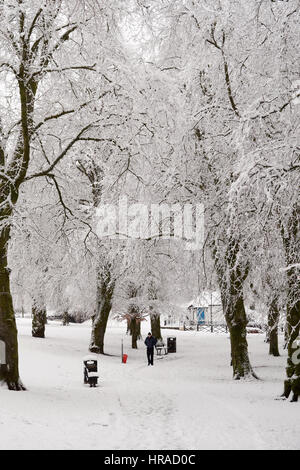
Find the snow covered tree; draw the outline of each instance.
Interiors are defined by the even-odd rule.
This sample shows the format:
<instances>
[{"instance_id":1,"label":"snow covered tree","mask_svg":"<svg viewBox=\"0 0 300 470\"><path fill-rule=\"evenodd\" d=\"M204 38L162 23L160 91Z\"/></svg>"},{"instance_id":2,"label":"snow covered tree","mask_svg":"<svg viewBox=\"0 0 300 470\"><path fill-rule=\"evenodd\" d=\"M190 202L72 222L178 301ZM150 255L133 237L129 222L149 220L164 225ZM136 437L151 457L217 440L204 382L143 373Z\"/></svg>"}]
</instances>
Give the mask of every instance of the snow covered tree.
<instances>
[{"instance_id":1,"label":"snow covered tree","mask_svg":"<svg viewBox=\"0 0 300 470\"><path fill-rule=\"evenodd\" d=\"M55 171L72 149L84 146L84 139L91 136L90 132L96 130L101 106L102 94L106 94L105 85L111 83L105 72L111 67L110 54L118 49L112 45L112 34L108 25L114 22L113 13L108 3L99 9L98 2L78 2L59 0L46 0L42 2L23 0L4 1L0 1L0 29L1 45L0 70L5 98L1 103L1 113L0 132L1 136L0 155L1 174L0 197L0 214L1 222L0 245L0 290L6 294L1 296L0 315L0 337L6 344L7 365L5 374L1 372L0 380L4 380L10 389L15 390L25 389L19 377L17 332L10 289L9 269L7 263L7 255L13 217L16 206L21 209L19 196L23 184L37 178L49 178L53 183L61 197L60 187L56 180ZM89 81L90 75L97 76L101 82L101 90L91 98L86 89L81 87L82 80ZM99 49L95 46L91 47L92 42L99 44Z\"/></svg>"},{"instance_id":2,"label":"snow covered tree","mask_svg":"<svg viewBox=\"0 0 300 470\"><path fill-rule=\"evenodd\" d=\"M211 247L215 258L225 313L231 337L234 377L239 378L254 374L249 361L246 334L247 317L244 306L244 285L253 260L252 252L257 234L256 226L265 223L268 213L264 210L266 206L266 195L260 185L265 184L267 170L279 172L281 180L285 171L297 171L294 141L296 122L290 120L294 96L291 84L296 78L295 58L297 2L247 2L243 4L235 0L214 2L168 2L166 6L159 2L153 12L166 30L155 62L172 85L172 93L178 108L176 116L176 136L170 135L168 141L176 143L172 158L173 171L167 182L168 192L176 189L181 191L181 198L194 202L200 199L205 204L206 212L207 246ZM279 170L281 159L285 151L291 156L287 158L285 169ZM286 145L287 135L291 145Z\"/></svg>"}]
</instances>

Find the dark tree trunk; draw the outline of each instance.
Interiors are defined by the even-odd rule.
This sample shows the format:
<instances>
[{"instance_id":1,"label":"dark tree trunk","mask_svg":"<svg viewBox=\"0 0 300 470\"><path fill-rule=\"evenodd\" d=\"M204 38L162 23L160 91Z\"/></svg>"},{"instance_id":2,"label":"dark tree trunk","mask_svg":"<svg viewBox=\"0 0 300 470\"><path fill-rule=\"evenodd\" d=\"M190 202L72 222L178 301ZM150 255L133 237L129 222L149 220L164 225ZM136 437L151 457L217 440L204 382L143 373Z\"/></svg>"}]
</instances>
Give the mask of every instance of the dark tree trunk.
<instances>
[{"instance_id":1,"label":"dark tree trunk","mask_svg":"<svg viewBox=\"0 0 300 470\"><path fill-rule=\"evenodd\" d=\"M162 339L161 330L160 319L160 315L156 313L152 313L150 316L151 322L151 328L152 334L157 340L161 340Z\"/></svg>"},{"instance_id":2,"label":"dark tree trunk","mask_svg":"<svg viewBox=\"0 0 300 470\"><path fill-rule=\"evenodd\" d=\"M130 332L132 339L132 349L138 349L137 343L140 333L139 323L141 323L134 317L133 317L130 322Z\"/></svg>"},{"instance_id":3,"label":"dark tree trunk","mask_svg":"<svg viewBox=\"0 0 300 470\"><path fill-rule=\"evenodd\" d=\"M7 246L10 232L10 228L8 227L2 229L0 236L0 340L5 343L6 355L6 365L2 366L0 370L0 381L5 381L9 389L19 391L25 389L19 377L18 358L18 351L17 330L10 287L10 278L9 280L10 271L7 265Z\"/></svg>"},{"instance_id":4,"label":"dark tree trunk","mask_svg":"<svg viewBox=\"0 0 300 470\"><path fill-rule=\"evenodd\" d=\"M63 326L68 326L69 324L69 314L67 310L65 310L63 314Z\"/></svg>"},{"instance_id":5,"label":"dark tree trunk","mask_svg":"<svg viewBox=\"0 0 300 470\"><path fill-rule=\"evenodd\" d=\"M138 349L137 342L141 337L141 320L140 309L135 300L139 292L139 288L133 283L129 283L127 290L128 299L133 301L128 305L127 316L127 325L129 325L129 331L132 338L132 349Z\"/></svg>"},{"instance_id":6,"label":"dark tree trunk","mask_svg":"<svg viewBox=\"0 0 300 470\"><path fill-rule=\"evenodd\" d=\"M18 37L13 38L15 59L11 55L11 60L16 63L15 77L17 81L19 94L19 117L17 118L19 130L15 140L13 155L9 149L14 142L8 144L7 152L3 151L4 138L0 144L0 164L2 171L2 175L0 183L0 200L1 206L0 219L2 228L0 234L0 340L6 343L6 349L7 367L1 367L0 380L5 380L11 390L20 390L24 389L19 377L18 366L18 354L17 331L10 288L9 271L7 264L7 246L9 238L10 227L8 221L13 212L13 207L18 202L19 189L25 180L31 157L31 139L35 131L34 118L34 105L39 82L44 76L46 71L53 61L53 57L62 44L68 41L73 28L61 35L54 48L50 38L53 25L45 19L44 15L48 13L43 5L36 15L31 26L27 14L19 1ZM34 42L32 36L39 20L44 17L40 38ZM58 162L72 147L72 142L53 164L51 170L55 167ZM79 139L72 140L74 144ZM6 161L6 154L10 156ZM31 73L34 68L35 74Z\"/></svg>"},{"instance_id":7,"label":"dark tree trunk","mask_svg":"<svg viewBox=\"0 0 300 470\"><path fill-rule=\"evenodd\" d=\"M279 351L278 338L278 326L280 315L280 314L276 299L274 299L269 308L268 321L268 334L269 350L269 354L279 358L280 355Z\"/></svg>"},{"instance_id":8,"label":"dark tree trunk","mask_svg":"<svg viewBox=\"0 0 300 470\"><path fill-rule=\"evenodd\" d=\"M242 267L239 258L240 254L238 241L232 237L229 241L224 259L222 260L216 256L216 249L214 253L219 281L221 290L222 302L226 320L230 335L231 347L231 364L233 368L233 378L237 380L251 376L257 378L252 368L250 361L248 352L247 333L246 329L248 321L245 311L243 293L243 285L247 277L248 271L248 266Z\"/></svg>"},{"instance_id":9,"label":"dark tree trunk","mask_svg":"<svg viewBox=\"0 0 300 470\"><path fill-rule=\"evenodd\" d=\"M238 298L229 298L225 308L225 316L230 335L231 347L231 364L233 368L233 376L235 381L248 376L253 376L256 378L249 360L247 337L247 319L245 311L243 298L242 295Z\"/></svg>"},{"instance_id":10,"label":"dark tree trunk","mask_svg":"<svg viewBox=\"0 0 300 470\"><path fill-rule=\"evenodd\" d=\"M34 300L32 307L32 336L38 338L45 338L45 327L47 320L46 308L39 306Z\"/></svg>"},{"instance_id":11,"label":"dark tree trunk","mask_svg":"<svg viewBox=\"0 0 300 470\"><path fill-rule=\"evenodd\" d=\"M132 348L134 349L138 349L137 342L137 341L141 339L141 320L139 314L139 307L133 304L129 306L128 313L130 317L129 320L129 328L130 334L132 338Z\"/></svg>"},{"instance_id":12,"label":"dark tree trunk","mask_svg":"<svg viewBox=\"0 0 300 470\"><path fill-rule=\"evenodd\" d=\"M299 336L300 328L300 300L298 300L293 307L289 309L288 314L288 321L291 328L291 331L288 343L288 355L286 371L287 377L284 383L284 391L283 396L287 399L290 395L292 391L293 393L292 401L298 401L298 397L300 396L300 345L296 342Z\"/></svg>"},{"instance_id":13,"label":"dark tree trunk","mask_svg":"<svg viewBox=\"0 0 300 470\"><path fill-rule=\"evenodd\" d=\"M104 354L104 339L108 320L112 305L112 299L114 291L114 282L111 281L111 275L108 267L106 273L98 275L97 296L97 303L95 315L93 317L93 323L91 341L89 351L99 354Z\"/></svg>"},{"instance_id":14,"label":"dark tree trunk","mask_svg":"<svg viewBox=\"0 0 300 470\"><path fill-rule=\"evenodd\" d=\"M161 328L160 321L160 316L158 312L156 311L155 307L155 303L153 303L153 304L149 306L150 311L150 315L151 327L152 335L158 340L162 340ZM150 301L157 301L158 297L159 290L156 283L155 284L154 279L150 284L148 288L148 297Z\"/></svg>"},{"instance_id":15,"label":"dark tree trunk","mask_svg":"<svg viewBox=\"0 0 300 470\"><path fill-rule=\"evenodd\" d=\"M287 272L288 286L287 319L288 353L286 372L287 377L284 383L284 390L283 397L288 398L293 392L292 401L297 402L300 395L300 347L297 341L300 331L300 300L299 271L292 265L300 263L299 215L299 207L296 203L287 225L286 230L283 230L283 242L285 251L286 263L289 268Z\"/></svg>"},{"instance_id":16,"label":"dark tree trunk","mask_svg":"<svg viewBox=\"0 0 300 470\"><path fill-rule=\"evenodd\" d=\"M92 318L93 322L91 340L89 349L92 352L99 354L104 354L104 341L109 315L111 311L113 292L114 294L115 283L111 277L111 266L109 262L104 267L99 265L97 276L96 311ZM98 208L101 202L103 186L103 176L104 174L102 166L98 163L97 159L89 159L89 164L85 166L84 162L78 161L79 165L78 168L88 179L91 185L94 208ZM99 255L100 257L102 252L103 261L107 255L103 246L100 242L98 244Z\"/></svg>"},{"instance_id":17,"label":"dark tree trunk","mask_svg":"<svg viewBox=\"0 0 300 470\"><path fill-rule=\"evenodd\" d=\"M5 172L8 178L3 178L0 184L0 200L2 207L0 215L0 220L3 227L0 234L0 340L5 343L7 364L1 367L0 374L0 381L5 381L9 389L18 391L25 390L19 376L18 357L18 349L17 330L10 286L10 281L9 277L10 271L7 265L7 254L10 231L9 219L13 212L13 206L17 203L19 194L19 188L25 179L30 159L30 142L33 130L33 116L35 96L37 89L38 83L32 76L30 70L32 58L29 59L29 53L28 43L25 39L25 32L22 31L23 35L20 58L20 64L17 77L18 83L20 102L20 129L17 139L14 153L9 164L7 165L2 147L0 153L0 165ZM22 30L24 25L21 20Z\"/></svg>"}]
</instances>

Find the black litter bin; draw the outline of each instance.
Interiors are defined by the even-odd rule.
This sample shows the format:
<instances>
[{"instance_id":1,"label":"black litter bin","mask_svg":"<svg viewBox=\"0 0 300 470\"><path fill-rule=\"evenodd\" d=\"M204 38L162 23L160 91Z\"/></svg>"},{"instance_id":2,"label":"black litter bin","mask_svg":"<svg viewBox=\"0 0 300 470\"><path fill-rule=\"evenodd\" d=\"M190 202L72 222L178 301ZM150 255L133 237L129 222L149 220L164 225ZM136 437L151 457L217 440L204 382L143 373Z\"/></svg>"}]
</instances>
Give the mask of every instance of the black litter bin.
<instances>
[{"instance_id":1,"label":"black litter bin","mask_svg":"<svg viewBox=\"0 0 300 470\"><path fill-rule=\"evenodd\" d=\"M84 384L89 384L91 388L92 387L96 387L97 385L99 376L98 371L98 362L97 357L93 356L94 355L90 355L85 357L83 361L84 363Z\"/></svg>"},{"instance_id":2,"label":"black litter bin","mask_svg":"<svg viewBox=\"0 0 300 470\"><path fill-rule=\"evenodd\" d=\"M176 353L176 337L168 337L167 339L167 343L168 353Z\"/></svg>"}]
</instances>

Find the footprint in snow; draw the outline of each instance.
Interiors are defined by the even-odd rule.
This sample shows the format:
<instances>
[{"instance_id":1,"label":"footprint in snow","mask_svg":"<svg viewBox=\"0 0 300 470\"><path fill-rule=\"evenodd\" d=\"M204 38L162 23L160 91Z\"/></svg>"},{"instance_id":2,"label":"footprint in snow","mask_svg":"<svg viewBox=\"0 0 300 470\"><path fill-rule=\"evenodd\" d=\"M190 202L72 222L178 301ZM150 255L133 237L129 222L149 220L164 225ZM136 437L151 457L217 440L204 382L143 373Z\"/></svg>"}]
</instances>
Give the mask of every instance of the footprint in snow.
<instances>
[{"instance_id":1,"label":"footprint in snow","mask_svg":"<svg viewBox=\"0 0 300 470\"><path fill-rule=\"evenodd\" d=\"M94 426L108 427L109 426L108 424L96 423L89 423L88 425L89 427Z\"/></svg>"}]
</instances>

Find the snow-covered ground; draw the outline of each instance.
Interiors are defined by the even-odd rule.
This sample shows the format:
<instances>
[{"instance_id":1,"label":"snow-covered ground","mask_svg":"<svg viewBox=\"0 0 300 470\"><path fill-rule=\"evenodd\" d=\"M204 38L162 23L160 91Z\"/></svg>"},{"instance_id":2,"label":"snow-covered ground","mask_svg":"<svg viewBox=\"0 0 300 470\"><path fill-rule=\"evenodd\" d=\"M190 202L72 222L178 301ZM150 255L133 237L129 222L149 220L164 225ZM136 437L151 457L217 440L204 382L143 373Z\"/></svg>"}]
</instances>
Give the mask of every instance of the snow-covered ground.
<instances>
[{"instance_id":1,"label":"snow-covered ground","mask_svg":"<svg viewBox=\"0 0 300 470\"><path fill-rule=\"evenodd\" d=\"M165 337L175 335L177 339L177 353L156 360L154 367L148 367L143 342L139 342L139 351L130 350L130 338L124 335L125 325L110 323L106 339L106 350L111 356L100 357L100 386L94 390L82 384L82 358L87 352L91 327L87 324L64 327L54 322L47 325L47 339L41 340L32 338L30 320L20 319L18 323L19 332L21 376L29 391L23 393L9 392L4 387L0 387L0 449L119 449L123 450L160 449L300 449L300 404L273 400L282 392L286 354L279 358L269 357L263 335L249 335L249 345L252 362L262 381L234 382L231 377L229 340L227 336L164 330ZM122 364L120 358L121 340L124 336L125 351L129 355L127 364ZM147 333L149 326L143 323L143 332Z\"/></svg>"}]
</instances>

